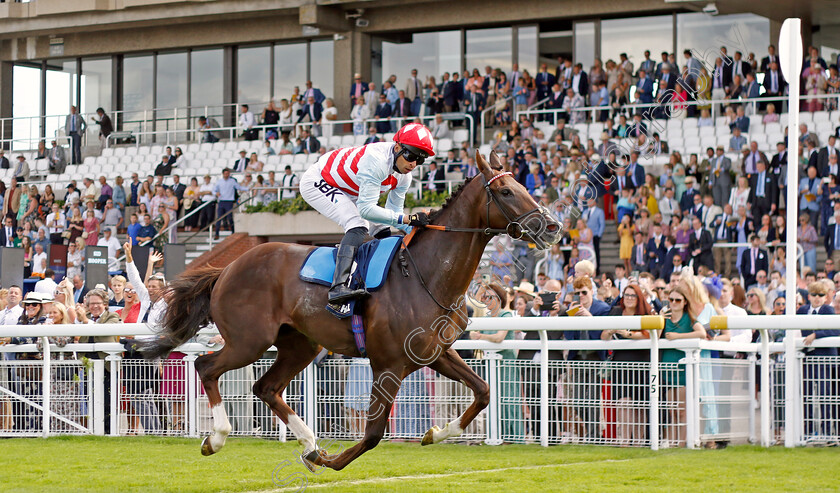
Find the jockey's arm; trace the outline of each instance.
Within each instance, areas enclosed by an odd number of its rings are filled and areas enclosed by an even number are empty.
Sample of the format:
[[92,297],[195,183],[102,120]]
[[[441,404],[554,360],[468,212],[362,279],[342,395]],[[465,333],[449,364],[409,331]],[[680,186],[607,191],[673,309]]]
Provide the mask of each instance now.
[[[411,181],[407,180],[406,182],[400,184],[393,190],[389,192],[386,203],[385,208],[398,214],[404,214],[404,203],[406,194],[410,185]],[[407,233],[411,231],[411,227],[405,224],[397,224],[396,228],[401,230]]]
[[[402,194],[392,200],[389,193],[388,208],[383,208],[378,205],[380,193],[380,184],[388,175],[387,171],[383,172],[371,167],[361,167],[357,176],[359,180],[359,196],[356,204],[361,217],[372,222],[393,226],[405,230],[404,215],[402,208],[405,196],[405,190],[402,190]],[[397,192],[397,188],[390,193]]]

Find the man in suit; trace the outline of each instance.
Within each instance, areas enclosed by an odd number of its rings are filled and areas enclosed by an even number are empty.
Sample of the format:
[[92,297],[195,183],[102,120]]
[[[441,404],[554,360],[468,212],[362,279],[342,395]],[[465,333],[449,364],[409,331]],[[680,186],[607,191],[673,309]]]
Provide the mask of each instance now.
[[368,83],[368,91],[364,95],[365,105],[369,107],[370,115],[374,113],[379,100],[377,91],[375,83]]
[[662,216],[664,223],[670,225],[672,216],[676,214],[679,206],[675,198],[674,197],[675,191],[673,187],[665,188],[663,197],[659,200],[659,211]]
[[418,115],[422,104],[423,88],[423,83],[419,80],[417,69],[412,69],[411,76],[406,80],[405,92],[406,96],[410,103],[412,115]]
[[443,81],[440,88],[440,93],[443,99],[444,107],[445,112],[450,112],[457,111],[458,107],[457,91],[456,84],[449,80],[450,78],[448,73],[444,72],[443,77]]
[[326,98],[322,92],[317,88],[313,88],[312,81],[306,81],[306,89],[303,94],[301,99],[307,102],[311,96],[317,103],[322,104]]
[[569,87],[574,90],[575,94],[579,94],[585,98],[589,93],[589,87],[588,76],[583,70],[583,65],[579,63],[574,66]]
[[10,217],[4,217],[4,225],[2,229],[0,229],[0,246],[9,248],[14,247],[14,241],[17,237],[12,218]]
[[[779,68],[778,62],[773,62],[765,72],[763,84],[765,88],[765,97],[776,97],[784,95],[787,83]],[[774,103],[777,113],[781,113],[782,107],[782,103],[780,102]]]
[[632,184],[633,188],[637,189],[641,187],[645,184],[645,172],[643,166],[638,163],[640,155],[638,151],[632,151],[630,155],[630,161],[627,167],[626,175]]
[[800,180],[798,189],[800,198],[799,205],[800,214],[808,213],[812,224],[819,232],[819,216],[822,186],[821,181],[817,176],[817,172],[816,168],[812,166],[808,166],[807,171],[807,176]]
[[362,81],[362,77],[360,73],[354,73],[354,81],[351,85],[349,93],[350,98],[351,106],[356,104],[355,101],[360,98],[364,101],[364,96],[367,91],[369,87],[368,83]]
[[408,117],[412,116],[411,105],[411,99],[407,98],[405,91],[401,90],[398,92],[399,96],[395,104],[393,109],[392,116],[397,117]]
[[[735,237],[735,231],[734,227],[737,221],[734,218],[731,204],[726,203],[723,208],[723,211],[715,217],[712,225],[713,239],[715,243],[730,243],[734,241]],[[728,278],[731,277],[731,270],[732,248],[727,247],[725,248],[713,248],[713,253],[715,272],[723,275]]]
[[380,142],[380,140],[377,135],[376,127],[372,125],[372,126],[369,127],[368,133],[368,137],[365,139],[364,144],[369,144],[373,143]]
[[462,103],[462,107],[466,113],[472,115],[472,130],[471,134],[474,140],[476,136],[476,128],[480,121],[480,116],[481,112],[484,108],[485,100],[482,94],[477,89],[475,85],[471,85]]
[[659,83],[656,96],[658,100],[666,91],[673,91],[676,86],[678,76],[671,73],[671,68],[669,64],[665,64],[661,70],[661,74],[659,79]]
[[[181,204],[183,200],[184,193],[187,187],[182,183],[180,181],[180,176],[177,174],[172,175],[173,183],[170,187],[173,191],[175,195],[178,200],[178,204],[179,210]],[[179,217],[181,217],[181,213],[179,213]]]
[[[644,71],[646,77],[652,77],[655,70],[656,64],[650,57],[650,51],[645,49],[644,54],[644,60],[640,63],[639,68],[640,71]],[[637,78],[641,78],[643,76],[638,73],[636,73]]]
[[71,164],[79,164],[82,162],[81,155],[81,140],[86,128],[86,124],[81,116],[77,112],[76,106],[70,106],[70,114],[66,117],[65,124],[65,132],[71,139]]
[[538,101],[546,98],[549,94],[550,90],[557,80],[554,75],[549,73],[547,69],[547,64],[544,63],[540,65],[540,70],[537,74],[535,79],[537,90],[537,95],[536,97]]
[[665,239],[662,233],[662,226],[658,223],[654,223],[653,228],[653,233],[646,247],[647,261],[647,271],[654,275],[654,277],[660,277],[663,262],[667,253],[667,248],[665,244]]
[[701,216],[701,221],[704,227],[711,232],[713,231],[715,218],[721,214],[722,214],[723,210],[720,206],[714,204],[712,195],[707,194],[702,197],[703,205]]
[[729,71],[731,75],[731,79],[734,81],[736,76],[739,76],[741,81],[744,81],[747,74],[751,73],[752,69],[750,63],[742,59],[742,54],[740,51],[736,51],[729,67]]
[[703,226],[700,218],[695,216],[692,219],[692,225],[693,229],[689,238],[689,251],[694,263],[694,272],[698,274],[698,270],[701,265],[705,266],[711,271],[714,267],[714,261],[712,251],[713,240],[711,234]]
[[50,173],[56,174],[60,174],[64,173],[67,164],[65,154],[63,147],[57,145],[57,141],[52,140],[51,144],[52,146],[48,154],[48,158]]
[[787,151],[786,146],[784,142],[779,142],[776,144],[777,150],[777,154],[774,155],[770,163],[770,171],[774,174],[780,174],[781,167],[787,165]]
[[760,66],[760,72],[766,73],[770,68],[772,63],[778,64],[780,59],[776,53],[776,49],[774,45],[768,45],[768,56],[763,57]]
[[[834,214],[835,223],[832,225],[828,225],[826,233],[824,236],[825,248],[829,258],[826,262],[828,264],[828,260],[832,260],[832,265],[840,265],[840,211],[836,211]],[[833,275],[828,278],[831,279]]]
[[[601,260],[600,251],[600,242],[605,230],[605,212],[597,204],[596,200],[592,198],[588,200],[588,206],[584,211],[582,216],[593,235],[593,247],[595,251],[596,259],[596,268],[600,271]],[[559,195],[556,188],[559,183],[558,177],[552,176],[550,182],[552,186],[546,187],[546,192],[553,190],[555,195]]]
[[739,106],[737,109],[737,115],[735,120],[729,126],[731,131],[734,133],[734,129],[737,128],[743,133],[749,133],[749,118],[746,117],[745,112],[743,106]]
[[675,257],[679,257],[679,250],[675,248],[676,240],[674,236],[667,236],[664,241],[665,243],[665,254],[662,261],[659,277],[663,279],[666,283],[670,283],[670,279],[675,267],[674,262]]
[[319,152],[320,148],[320,143],[317,138],[313,135],[306,129],[302,130],[301,138],[300,153],[311,154]]
[[625,189],[630,189],[632,194],[635,190],[631,180],[626,175],[626,168],[622,167],[618,167],[615,171],[616,176],[615,177],[610,184],[610,191],[615,197],[614,203],[616,203],[621,196],[621,192]]
[[106,141],[108,136],[114,131],[113,124],[109,116],[105,113],[104,109],[100,107],[101,108],[97,108],[96,112],[99,119],[98,121],[92,117],[91,120],[96,124],[100,125],[100,130],[99,134],[100,140],[103,145]]
[[19,155],[17,158],[17,162],[14,167],[14,176],[20,181],[29,181],[30,173],[30,167],[28,163],[23,155]]
[[7,157],[5,157],[5,151],[2,149],[0,149],[0,169],[10,169],[11,166],[9,161]]
[[759,271],[767,272],[769,268],[769,259],[768,254],[765,250],[760,248],[761,241],[757,234],[753,233],[749,239],[751,244],[750,248],[742,252],[740,266],[740,273],[744,280],[743,285],[748,288],[755,284],[756,278]]
[[820,149],[817,155],[817,167],[821,178],[827,177],[831,174],[837,175],[837,169],[830,170],[829,167],[830,156],[837,156],[838,150],[836,147],[836,137],[832,135],[828,137],[828,141],[826,146]]
[[[813,406],[805,406],[804,412],[805,430],[806,436],[831,435],[831,421],[836,419],[837,406],[830,403],[830,399],[837,395],[833,383],[832,372],[832,364],[817,362],[811,358],[830,356],[837,357],[838,351],[837,347],[817,348],[810,348],[814,341],[819,338],[840,336],[840,330],[834,329],[818,329],[814,330],[802,330],[801,335],[805,337],[804,343],[805,347],[802,381],[815,383],[803,386],[804,397],[807,401],[819,403],[820,419],[816,419]],[[829,292],[824,283],[817,281],[808,285],[808,303],[798,309],[796,314],[807,315],[830,315],[835,313],[834,308],[828,304],[834,301],[828,298]],[[820,326],[819,322],[814,321],[812,326]]]
[[433,160],[429,162],[429,170],[425,175],[422,181],[424,189],[438,193],[444,192],[446,187],[445,178],[445,171],[442,167],[439,168],[436,161]]
[[639,70],[640,77],[636,85],[636,99],[637,103],[646,104],[653,104],[653,83],[651,79],[647,77],[644,70]]
[[750,187],[750,191],[748,203],[752,208],[752,216],[758,221],[765,214],[775,213],[778,202],[778,181],[774,175],[766,171],[766,165],[764,161],[758,161],[757,166],[756,173],[750,177],[749,181]]
[[[374,115],[374,118],[387,119],[391,117],[391,106],[388,102],[385,94],[380,94],[379,99],[379,103],[376,108]],[[386,133],[390,132],[390,121],[378,121],[375,123],[377,132],[382,133]]]
[[663,68],[669,65],[669,60],[667,52],[663,51],[661,54],[661,60],[656,66],[654,76],[654,80],[660,80],[663,72]]
[[235,172],[244,172],[247,166],[249,161],[246,150],[239,150],[240,157],[234,161],[232,168]]
[[694,188],[695,182],[695,178],[689,174],[685,179],[685,183],[686,189],[679,201],[679,207],[683,214],[684,215],[689,213],[693,207],[694,203],[694,195],[699,194],[698,190]]
[[752,73],[747,74],[745,87],[744,94],[747,99],[754,99],[759,97],[760,93],[760,86],[756,80],[755,74],[751,72]]
[[710,164],[709,181],[709,185],[711,189],[714,204],[720,206],[728,201],[732,183],[730,171],[731,169],[731,160],[725,156],[723,146],[718,146],[716,155],[712,160]]
[[631,255],[631,269],[634,271],[643,272],[647,272],[648,264],[648,258],[647,245],[641,232],[636,232],[634,235],[634,242]]
[[320,125],[317,123],[320,122],[323,109],[321,103],[316,100],[314,96],[309,96],[306,100],[307,102],[300,111],[297,123],[299,124],[304,121],[307,116],[312,124],[311,129],[313,134],[320,134]]

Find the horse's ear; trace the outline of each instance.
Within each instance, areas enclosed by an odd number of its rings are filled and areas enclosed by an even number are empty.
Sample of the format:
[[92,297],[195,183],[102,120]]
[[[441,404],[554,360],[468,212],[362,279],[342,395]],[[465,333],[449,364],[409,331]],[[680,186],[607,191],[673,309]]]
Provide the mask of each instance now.
[[503,171],[503,167],[501,163],[500,159],[497,153],[493,149],[489,156],[489,163],[491,168],[496,171]]
[[476,150],[475,154],[475,158],[476,162],[478,168],[481,172],[488,180],[492,178],[495,174],[490,165],[480,153]]

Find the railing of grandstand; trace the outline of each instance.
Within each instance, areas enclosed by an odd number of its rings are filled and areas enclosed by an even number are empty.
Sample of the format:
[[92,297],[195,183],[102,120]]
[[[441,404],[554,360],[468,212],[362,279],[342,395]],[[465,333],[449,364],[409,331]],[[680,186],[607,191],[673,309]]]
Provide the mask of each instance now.
[[[485,136],[485,125],[486,115],[491,112],[495,112],[496,110],[495,103],[494,105],[484,109],[480,115],[480,136],[481,138],[480,143],[484,143],[486,141]],[[512,119],[516,119],[517,114],[516,109],[516,105],[512,103],[516,97],[512,95],[504,99],[505,103],[510,106],[511,116],[512,114]],[[497,99],[497,103],[499,102]]]
[[[244,130],[239,126],[230,126],[203,130],[197,129],[155,130],[132,132],[131,136],[135,138],[135,145],[139,146],[144,143],[155,142],[166,145],[172,145],[184,141],[178,136],[186,135],[188,141],[201,141],[205,132],[227,134],[227,140],[237,139]],[[384,118],[371,118],[360,121],[356,120],[335,120],[327,122],[304,122],[281,125],[277,124],[267,125],[256,125],[252,128],[259,131],[274,129],[293,130],[301,128],[310,128],[316,125],[320,127],[331,126],[335,136],[352,135],[338,131],[346,124],[353,125],[361,122],[366,130],[372,124],[383,122],[394,123],[396,128],[392,129],[394,132],[405,123],[418,119],[426,122],[434,120],[434,115],[421,116]],[[466,120],[470,123],[466,127],[468,134],[468,141],[473,142],[472,130],[474,126],[474,119],[472,115],[464,113],[453,114],[449,119]],[[106,140],[106,147],[110,147],[115,140],[125,138],[122,134],[112,135]]]
[[[667,102],[641,103],[625,104],[619,108],[618,112],[631,113],[635,110],[647,110],[657,108],[668,108],[671,114],[676,106],[704,106],[711,105],[711,118],[715,120],[718,105],[741,104],[749,104],[753,114],[757,114],[757,108],[759,104],[771,102],[784,103],[788,101],[788,97],[758,97],[760,98],[740,99],[705,100],[693,101],[680,101],[676,102],[671,100]],[[559,115],[570,111],[574,113],[591,113],[591,122],[598,122],[598,112],[605,111],[615,111],[611,106],[589,106],[567,110],[561,108],[545,109],[529,109],[521,111],[519,115],[535,116],[540,115],[550,115],[555,122]],[[827,101],[833,99],[837,100],[837,107],[840,108],[840,94],[828,94],[824,95],[803,95],[799,97],[800,103],[816,100],[823,100]],[[781,106],[777,112],[781,115]],[[665,131],[667,136],[668,127],[666,126]],[[482,142],[486,142],[483,135]]]
[[[583,443],[622,444],[615,436],[616,410],[629,405],[647,415],[637,424],[645,428],[635,445],[659,449],[662,434],[673,435],[676,428],[685,428],[686,446],[696,448],[702,440],[745,438],[757,443],[755,413],[760,408],[760,443],[765,447],[774,444],[773,429],[785,428],[785,446],[804,445],[808,440],[837,441],[840,431],[830,431],[840,422],[830,409],[837,403],[836,377],[814,370],[812,365],[837,365],[836,357],[805,356],[803,350],[840,347],[840,337],[817,339],[807,346],[797,332],[787,332],[782,342],[771,342],[769,330],[793,331],[814,328],[812,316],[712,317],[712,329],[758,329],[761,337],[759,343],[708,341],[698,339],[660,340],[659,330],[665,323],[660,316],[536,318],[471,318],[468,331],[518,330],[538,333],[539,340],[505,340],[498,344],[485,341],[459,340],[452,346],[455,350],[484,350],[484,359],[470,361],[490,385],[490,403],[485,416],[479,419],[477,437],[492,445],[508,441],[525,441],[525,430],[509,431],[528,420],[533,437],[544,446],[557,442],[559,434],[548,431],[562,426],[598,429],[598,440],[582,437]],[[202,427],[199,401],[206,398],[200,393],[194,362],[198,355],[218,348],[196,343],[183,344],[178,350],[188,355],[181,361],[154,363],[122,359],[124,345],[115,343],[75,344],[59,347],[49,343],[47,336],[148,336],[156,333],[146,324],[0,326],[0,337],[41,337],[42,349],[33,344],[0,346],[0,353],[42,353],[40,360],[0,361],[0,369],[17,369],[8,388],[0,386],[0,399],[20,404],[12,409],[31,408],[50,415],[31,430],[0,430],[4,436],[53,435],[51,427],[57,423],[62,433],[104,434],[105,365],[110,366],[110,434],[119,435],[121,414],[132,412],[121,404],[131,400],[152,398],[149,394],[130,396],[129,368],[141,364],[151,371],[161,365],[177,364],[178,383],[187,389],[185,419],[188,425],[177,434],[195,436],[208,430],[206,413]],[[317,435],[334,431],[324,423],[318,402],[341,399],[342,380],[332,381],[322,364],[311,364],[297,377],[309,382],[302,393],[289,388],[287,397]],[[602,350],[650,350],[649,362],[642,364],[605,361],[548,361],[549,351]],[[50,368],[76,367],[68,382],[73,382],[87,411],[73,420],[53,410],[52,398],[68,399],[54,383],[60,373]],[[615,330],[649,330],[649,340],[549,340],[548,331]],[[662,348],[684,351],[685,403],[675,397],[676,363],[659,362]],[[449,395],[437,395],[428,405],[463,409],[471,396],[456,390],[456,402],[442,402]],[[532,360],[501,359],[500,350],[537,350],[540,354]],[[736,351],[748,355],[743,359],[710,359],[700,351]],[[80,366],[75,352],[100,351],[108,354],[105,360],[93,359]],[[840,315],[819,316],[820,328],[840,328]],[[686,420],[660,419],[678,410],[684,404]],[[815,423],[825,425],[823,436],[810,436]],[[416,388],[423,374],[407,378],[405,385]],[[55,351],[70,356],[70,360],[54,360],[49,355]],[[760,405],[756,398],[756,366],[760,375]],[[353,385],[345,369],[337,368],[348,385]],[[410,396],[410,401],[423,406],[427,399]],[[524,406],[540,416],[524,416],[521,412]],[[435,358],[439,349],[431,348],[424,358]],[[718,424],[726,430],[709,431],[709,423]],[[200,331],[207,336],[216,332],[211,326]],[[397,396],[398,414],[405,402]],[[231,414],[232,422],[245,417]],[[591,395],[580,392],[590,386]]]
[[[214,239],[214,236],[219,232],[215,229],[217,224],[221,224],[221,220],[233,215],[236,212],[244,205],[248,203],[257,197],[257,194],[253,190],[249,190],[249,192],[244,194],[246,196],[239,199],[233,206],[231,210],[224,214],[215,218],[212,222],[184,239],[182,243],[187,243],[197,236],[205,232],[208,232],[208,242],[212,247]],[[215,206],[217,201],[207,202]]]

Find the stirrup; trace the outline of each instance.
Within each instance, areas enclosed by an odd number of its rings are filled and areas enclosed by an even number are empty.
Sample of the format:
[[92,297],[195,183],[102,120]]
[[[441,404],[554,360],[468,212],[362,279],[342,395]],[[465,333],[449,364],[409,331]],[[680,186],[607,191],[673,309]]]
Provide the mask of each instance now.
[[337,286],[329,291],[328,300],[329,304],[340,306],[354,299],[360,299],[368,296],[371,294],[365,289],[358,289],[352,290],[345,285],[342,284]]

